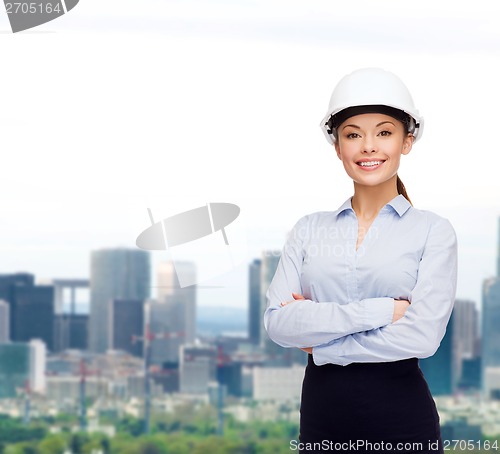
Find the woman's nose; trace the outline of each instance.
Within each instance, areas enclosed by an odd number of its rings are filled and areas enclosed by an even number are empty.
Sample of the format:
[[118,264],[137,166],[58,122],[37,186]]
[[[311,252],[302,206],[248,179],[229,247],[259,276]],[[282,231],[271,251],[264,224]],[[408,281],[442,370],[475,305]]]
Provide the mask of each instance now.
[[376,146],[376,141],[373,139],[368,137],[364,139],[363,146],[363,151],[366,152],[373,152],[377,151]]

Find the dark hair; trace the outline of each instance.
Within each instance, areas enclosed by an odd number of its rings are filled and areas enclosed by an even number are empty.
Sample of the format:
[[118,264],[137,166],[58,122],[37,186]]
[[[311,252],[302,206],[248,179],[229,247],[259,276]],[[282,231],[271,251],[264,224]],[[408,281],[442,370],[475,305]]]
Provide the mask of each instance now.
[[397,182],[396,180],[398,194],[400,194],[404,196],[412,206],[414,206],[413,205],[407,193],[404,185],[401,179],[397,175]]
[[[391,116],[399,121],[403,124],[405,136],[414,131],[415,127],[415,123],[409,114],[399,109],[398,109],[383,105],[366,105],[364,106],[355,106],[344,109],[334,115],[332,115],[326,124],[328,125],[330,134],[336,134],[337,127],[350,117],[361,114],[368,113],[382,113]],[[398,175],[396,180],[398,194],[403,195],[411,205],[413,205],[407,193],[404,184]]]

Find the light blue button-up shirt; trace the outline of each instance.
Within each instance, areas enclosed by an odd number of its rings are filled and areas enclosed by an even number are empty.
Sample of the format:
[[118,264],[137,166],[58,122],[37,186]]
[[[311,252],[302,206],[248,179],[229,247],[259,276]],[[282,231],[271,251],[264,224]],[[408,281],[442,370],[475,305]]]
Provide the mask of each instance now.
[[[421,358],[432,356],[440,345],[454,305],[457,281],[457,237],[450,221],[430,211],[415,209],[403,195],[398,195],[383,207],[374,220],[357,250],[358,222],[349,197],[338,210],[331,212],[319,212],[304,216],[298,221],[288,236],[274,277],[266,294],[267,306],[264,316],[264,326],[272,340],[283,347],[313,347],[313,359],[316,366],[328,363],[345,365],[355,362],[383,362],[400,360],[414,357]],[[392,324],[395,299],[405,299],[411,302],[403,317]],[[279,303],[293,301],[292,292],[301,294],[307,299],[297,300],[284,306]]]

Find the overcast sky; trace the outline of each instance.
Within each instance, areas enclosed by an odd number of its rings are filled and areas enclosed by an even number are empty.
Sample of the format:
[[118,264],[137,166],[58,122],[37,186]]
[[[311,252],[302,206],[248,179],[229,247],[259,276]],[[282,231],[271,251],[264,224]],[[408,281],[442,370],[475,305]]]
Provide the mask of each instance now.
[[[241,217],[227,228],[228,238],[243,226],[248,241],[247,262],[266,249],[281,249],[287,232],[302,215],[320,210],[336,210],[353,192],[352,183],[318,125],[325,113],[332,90],[342,76],[360,67],[377,66],[396,72],[407,84],[425,121],[423,137],[403,159],[399,173],[416,208],[434,211],[452,221],[459,239],[459,282],[457,296],[480,301],[482,279],[495,274],[500,202],[498,123],[500,35],[500,6],[493,2],[421,1],[417,4],[397,1],[252,1],[82,0],[68,15],[24,33],[11,34],[5,10],[0,10],[0,47],[2,58],[0,93],[0,150],[2,154],[0,186],[0,272],[31,271],[40,279],[89,276],[89,250],[117,246],[135,247],[135,237],[150,224],[147,208],[151,207],[156,220],[213,202],[230,202],[241,206]],[[206,283],[223,287],[200,290],[199,304],[247,305],[246,262],[231,273]],[[153,253],[153,262],[169,258],[168,252]]]

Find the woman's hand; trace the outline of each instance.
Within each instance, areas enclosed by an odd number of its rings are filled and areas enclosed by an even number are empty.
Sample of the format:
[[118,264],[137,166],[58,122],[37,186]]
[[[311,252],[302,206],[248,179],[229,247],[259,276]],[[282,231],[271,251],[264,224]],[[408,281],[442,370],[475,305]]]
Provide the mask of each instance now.
[[411,303],[409,301],[405,300],[394,299],[395,303],[394,306],[394,310],[392,323],[393,323],[400,319],[404,316],[406,311]]
[[[411,304],[408,300],[400,299],[394,299],[394,307],[393,318],[392,323],[396,322],[404,316],[406,311]],[[279,306],[283,307],[297,300],[304,300],[305,296],[292,292],[293,300],[286,302],[282,302]],[[300,349],[312,355],[312,347],[309,347]]]
[[[285,306],[297,300],[304,300],[305,298],[304,296],[296,293],[291,292],[294,299],[290,301],[281,303],[280,306],[284,307]],[[302,350],[309,354],[312,354],[312,347],[308,347],[306,348],[301,348],[301,350]]]
[[290,301],[286,302],[283,302],[279,305],[283,307],[285,307],[284,306],[293,302],[296,300],[304,300],[305,298],[305,297],[299,294],[291,292],[294,299]]

